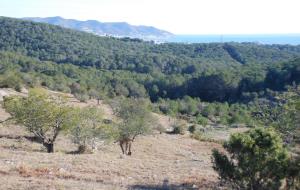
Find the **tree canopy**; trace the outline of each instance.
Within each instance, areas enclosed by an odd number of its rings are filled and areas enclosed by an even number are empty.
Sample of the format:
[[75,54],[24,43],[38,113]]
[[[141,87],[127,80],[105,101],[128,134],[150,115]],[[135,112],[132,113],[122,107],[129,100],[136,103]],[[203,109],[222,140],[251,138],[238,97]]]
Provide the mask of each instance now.
[[283,146],[280,136],[272,129],[256,128],[244,133],[235,134],[231,135],[230,140],[224,144],[224,148],[228,151],[229,155],[222,153],[217,150],[213,150],[213,156],[214,168],[219,174],[222,179],[230,183],[234,188],[241,189],[248,189],[252,190],[259,189],[278,189],[281,185],[281,180],[288,175],[286,172],[289,165],[289,158],[286,150]]
[[53,144],[57,137],[60,132],[67,129],[70,125],[73,118],[70,114],[72,109],[64,103],[63,97],[56,96],[52,96],[46,91],[42,89],[32,89],[29,93],[28,97],[17,97],[19,96],[8,97],[4,99],[4,108],[11,114],[13,119],[19,124],[24,125],[28,131],[32,133],[36,137],[38,142],[42,143],[47,149],[49,153],[54,151]]

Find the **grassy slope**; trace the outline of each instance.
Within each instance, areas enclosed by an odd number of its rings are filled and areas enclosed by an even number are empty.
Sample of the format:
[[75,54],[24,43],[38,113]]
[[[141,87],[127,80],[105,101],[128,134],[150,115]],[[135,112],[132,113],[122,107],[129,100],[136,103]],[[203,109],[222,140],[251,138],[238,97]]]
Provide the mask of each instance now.
[[[52,154],[45,153],[41,145],[28,141],[25,137],[30,135],[21,127],[12,125],[10,126],[0,126],[0,189],[81,189],[126,189],[130,187],[134,189],[145,188],[158,188],[167,180],[170,185],[181,187],[196,185],[202,189],[212,188],[217,180],[217,174],[213,171],[210,157],[212,148],[222,148],[218,144],[206,142],[200,142],[191,138],[187,135],[178,135],[156,134],[138,138],[133,147],[133,155],[130,157],[125,157],[120,154],[119,146],[116,144],[101,145],[96,153],[92,154],[76,155],[69,153],[76,150],[76,146],[66,139],[63,133],[59,138],[56,144],[56,153]],[[77,106],[95,105],[97,103],[93,100],[86,103],[80,103],[75,99],[70,97],[70,103]],[[165,116],[155,115],[161,123],[166,127],[171,124]],[[105,107],[106,118],[113,117],[108,106],[101,104],[101,107]],[[1,94],[6,94],[17,93],[11,90],[1,89]],[[0,118],[3,119],[8,116],[2,108],[0,110]]]

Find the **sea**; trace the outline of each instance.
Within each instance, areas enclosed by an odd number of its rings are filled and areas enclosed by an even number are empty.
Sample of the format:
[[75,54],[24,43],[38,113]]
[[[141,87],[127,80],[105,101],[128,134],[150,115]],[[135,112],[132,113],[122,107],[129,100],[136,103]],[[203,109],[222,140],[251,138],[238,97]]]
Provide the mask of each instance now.
[[268,34],[262,35],[264,34],[246,35],[175,35],[171,37],[166,40],[167,42],[184,43],[207,43],[222,42],[220,43],[227,42],[249,42],[261,44],[285,44],[296,45],[300,45],[300,33],[298,34]]

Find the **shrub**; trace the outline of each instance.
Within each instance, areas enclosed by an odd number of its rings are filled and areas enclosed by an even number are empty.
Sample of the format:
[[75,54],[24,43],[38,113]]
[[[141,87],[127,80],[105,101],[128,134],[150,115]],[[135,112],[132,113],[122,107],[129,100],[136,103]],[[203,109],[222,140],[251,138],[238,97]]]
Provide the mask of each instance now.
[[81,102],[87,102],[87,101],[89,98],[90,97],[86,94],[85,94],[78,93],[74,94],[74,97],[80,101]]
[[286,171],[288,164],[288,157],[287,152],[283,146],[280,136],[272,129],[256,128],[244,133],[233,134],[228,142],[224,143],[224,148],[228,151],[228,155],[220,152],[214,148],[213,153],[213,159],[214,169],[218,172],[221,179],[231,184],[234,189],[252,189],[250,190],[259,189],[263,190],[266,189],[278,189],[281,185],[281,181],[286,175]]
[[72,137],[73,142],[78,145],[78,153],[82,153],[91,152],[91,150],[95,149],[95,145],[97,140],[105,140],[110,138],[109,131],[110,127],[109,126],[104,124],[102,117],[102,113],[100,109],[95,107],[83,107],[85,108],[78,109],[73,111],[72,117],[74,117],[74,121],[73,126],[75,126],[71,128],[70,133]]
[[204,128],[208,123],[208,119],[204,117],[200,114],[199,114],[196,119],[198,124],[203,126]]
[[239,114],[238,113],[234,113],[232,117],[231,118],[230,120],[229,118],[229,123],[232,124],[244,123],[244,117],[243,117]]
[[22,85],[22,81],[20,77],[20,75],[19,73],[11,72],[7,72],[2,76],[0,78],[0,88],[12,88],[19,92],[21,91]]
[[176,122],[178,123],[174,123],[173,126],[173,134],[179,134],[184,135],[186,130],[186,128],[185,124],[180,123]]
[[211,104],[207,104],[209,105],[206,105],[203,109],[201,113],[203,116],[208,117],[214,115],[215,115],[215,109],[213,105]]
[[190,133],[194,133],[196,130],[196,126],[195,125],[191,125],[191,127],[190,125],[188,129]]
[[225,116],[220,116],[220,118],[218,122],[219,124],[226,125],[229,123],[230,117],[227,115],[223,115]]

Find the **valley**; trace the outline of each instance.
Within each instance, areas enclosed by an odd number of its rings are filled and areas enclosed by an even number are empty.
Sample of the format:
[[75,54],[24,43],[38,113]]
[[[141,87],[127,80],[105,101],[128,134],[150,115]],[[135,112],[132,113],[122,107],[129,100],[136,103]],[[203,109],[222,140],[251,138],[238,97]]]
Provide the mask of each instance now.
[[5,17],[0,18],[0,189],[46,189],[154,189],[194,189],[271,189],[278,190],[283,188],[294,190],[299,189],[300,181],[300,125],[300,45],[276,44],[261,44],[248,42],[202,43],[167,43],[159,44],[139,39],[100,36],[85,32],[50,24]]

